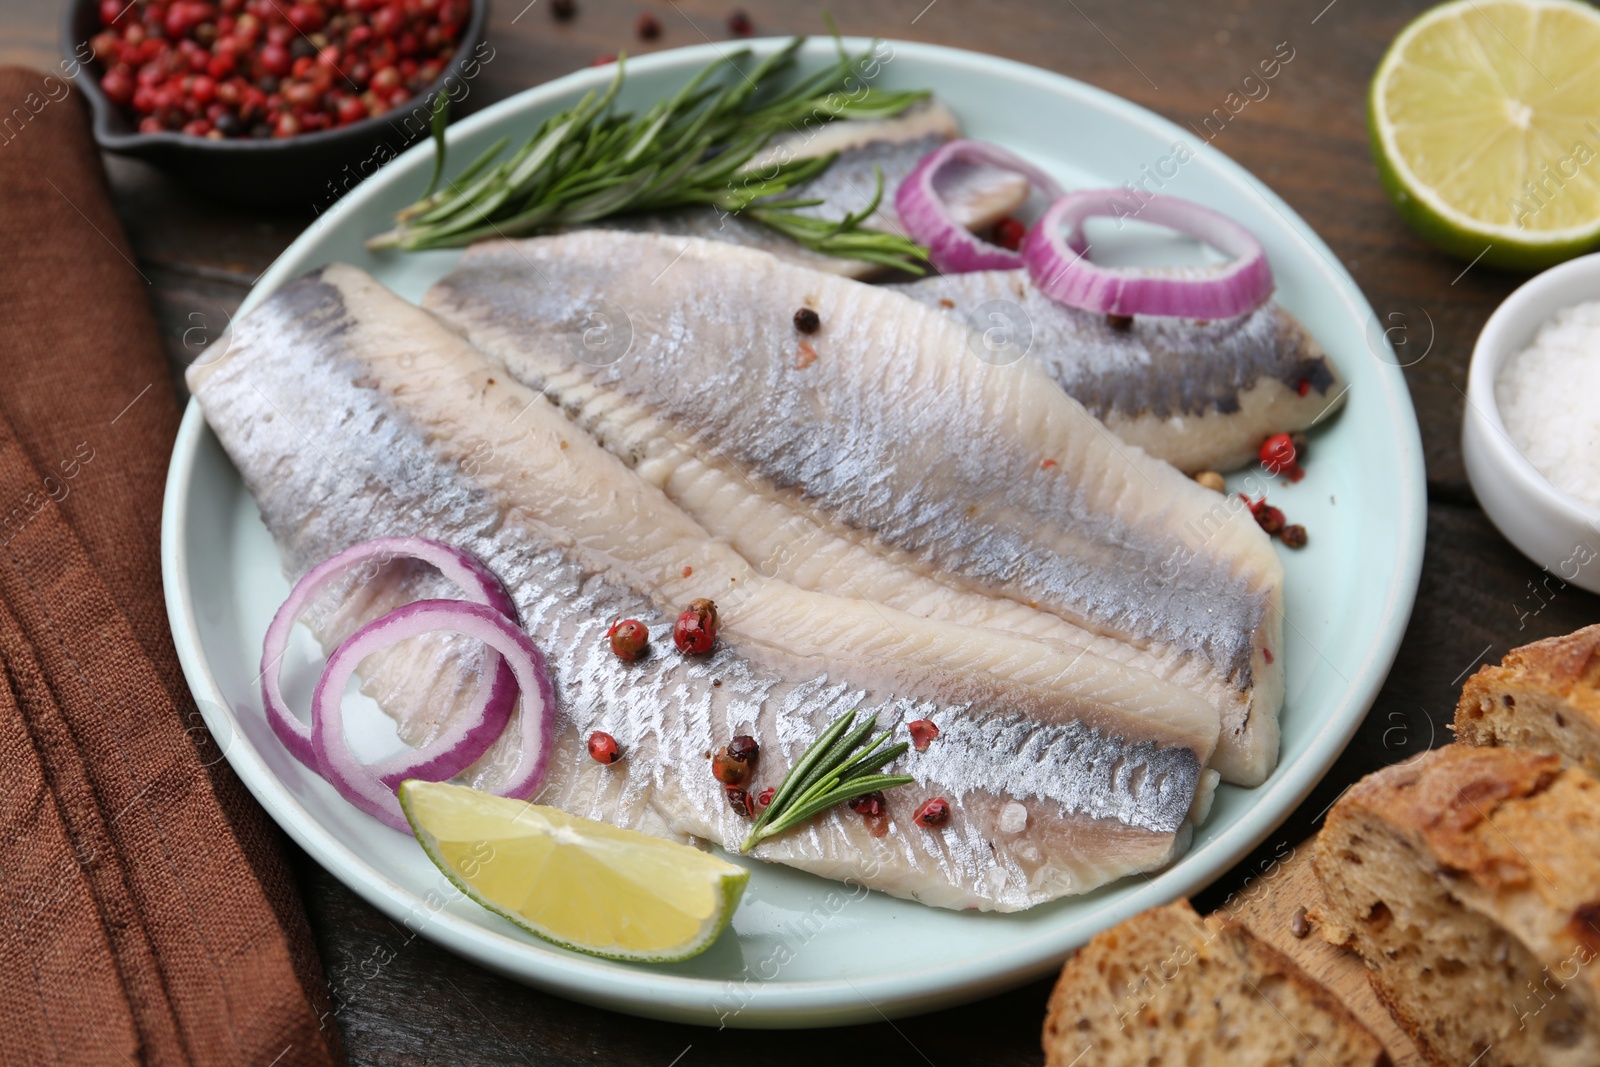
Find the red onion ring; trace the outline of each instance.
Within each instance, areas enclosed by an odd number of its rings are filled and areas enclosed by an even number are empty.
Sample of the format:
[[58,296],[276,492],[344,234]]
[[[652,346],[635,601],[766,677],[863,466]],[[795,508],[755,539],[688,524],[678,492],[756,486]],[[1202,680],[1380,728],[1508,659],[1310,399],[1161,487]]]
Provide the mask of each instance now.
[[929,248],[929,261],[944,274],[988,270],[1017,269],[1024,264],[1020,254],[983,240],[955,220],[934,187],[937,173],[950,162],[986,163],[1024,175],[1052,201],[1064,195],[1060,186],[1047,174],[1003,148],[985,142],[970,140],[952,140],[926,155],[896,189],[895,209],[910,238]]
[[[1124,188],[1075,191],[1057,200],[1025,235],[1021,253],[1032,280],[1042,292],[1069,306],[1104,314],[1173,316],[1202,319],[1228,318],[1249,312],[1264,302],[1273,290],[1273,276],[1261,244],[1247,229],[1221,214],[1181,198],[1166,196],[1140,197]],[[1082,227],[1087,217],[1115,215],[1163,225],[1203,241],[1234,258],[1226,265],[1195,270],[1116,268],[1095,266],[1087,257],[1089,246]]]
[[459,600],[424,600],[402,606],[357,630],[334,650],[314,692],[312,740],[317,759],[327,779],[349,802],[398,830],[411,832],[392,786],[371,766],[361,763],[349,749],[343,726],[342,698],[347,683],[361,661],[373,653],[415,636],[446,630],[480,640],[497,653],[513,675],[522,697],[518,763],[495,792],[502,796],[527,798],[542,784],[551,753],[555,701],[547,667],[538,649],[517,624],[500,612],[483,605]]
[[[465,592],[468,598],[515,620],[516,607],[499,579],[473,556],[444,543],[418,537],[386,537],[357,544],[318,564],[298,581],[268,627],[263,645],[261,687],[266,716],[275,734],[296,759],[321,773],[312,739],[314,728],[292,715],[282,694],[279,667],[298,617],[327,584],[357,566],[376,561],[380,564],[398,558],[414,558],[433,566]],[[451,730],[414,751],[385,761],[374,768],[395,785],[409,776],[443,780],[454,776],[481,756],[506,723],[515,704],[516,680],[497,652],[486,650],[483,682],[473,706]],[[499,726],[475,753],[467,742],[480,736],[481,723],[498,719]]]

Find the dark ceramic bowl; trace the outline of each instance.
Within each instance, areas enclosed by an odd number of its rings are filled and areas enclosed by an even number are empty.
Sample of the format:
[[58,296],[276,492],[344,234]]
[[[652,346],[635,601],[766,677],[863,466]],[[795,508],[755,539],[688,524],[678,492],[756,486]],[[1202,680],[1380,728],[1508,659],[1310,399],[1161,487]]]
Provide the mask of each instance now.
[[[471,82],[486,58],[479,53],[487,26],[488,0],[474,0],[456,53],[440,78],[407,104],[385,114],[331,130],[309,132],[289,138],[209,140],[173,132],[140,133],[131,113],[108,100],[98,85],[104,68],[97,62],[86,63],[75,82],[91,103],[95,141],[106,151],[144,159],[160,167],[187,186],[218,199],[252,206],[301,204],[319,211],[427,132],[433,99],[443,89],[455,100],[465,94],[455,87]],[[69,0],[64,23],[64,54],[71,56],[100,29],[98,0]]]

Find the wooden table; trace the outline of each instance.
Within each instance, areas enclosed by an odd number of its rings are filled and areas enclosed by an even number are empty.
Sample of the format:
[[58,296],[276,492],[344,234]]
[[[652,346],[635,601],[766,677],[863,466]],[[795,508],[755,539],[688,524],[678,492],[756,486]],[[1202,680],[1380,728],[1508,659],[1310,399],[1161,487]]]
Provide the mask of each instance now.
[[[1469,351],[1486,317],[1522,278],[1449,259],[1420,242],[1397,218],[1381,192],[1369,153],[1363,111],[1367,82],[1388,41],[1430,0],[1218,0],[1189,4],[1128,0],[1006,3],[963,0],[865,0],[833,7],[844,33],[924,40],[999,54],[1067,74],[1132,99],[1182,124],[1198,123],[1284,42],[1294,53],[1265,96],[1234,116],[1212,142],[1275,188],[1326,240],[1354,275],[1402,352],[1426,451],[1429,512],[1427,553],[1417,605],[1391,675],[1362,730],[1329,776],[1290,821],[1196,903],[1213,908],[1307,836],[1333,797],[1361,774],[1446,741],[1459,683],[1475,666],[1533,638],[1564,632],[1600,619],[1600,599],[1574,589],[1533,593],[1541,572],[1506,543],[1480,512],[1465,478],[1458,441]],[[709,1030],[640,1020],[579,1005],[505,981],[407,934],[295,852],[303,893],[321,948],[350,1060],[357,1064],[635,1064],[663,1067],[742,1062],[763,1067],[824,1062],[1035,1064],[1047,982],[937,1015],[846,1029],[775,1034]],[[205,204],[141,164],[109,159],[112,182],[176,366],[219,330],[261,271],[310,220],[311,210],[265,214]],[[725,39],[729,0],[581,0],[573,22],[555,23],[548,0],[498,0],[489,36],[496,51],[468,102],[477,106],[585,65],[598,54],[669,47]],[[58,5],[37,0],[0,0],[0,61],[50,66],[57,58]],[[821,9],[771,0],[745,5],[761,33],[819,32]],[[651,45],[633,39],[634,20],[643,9],[656,12],[665,32]]]

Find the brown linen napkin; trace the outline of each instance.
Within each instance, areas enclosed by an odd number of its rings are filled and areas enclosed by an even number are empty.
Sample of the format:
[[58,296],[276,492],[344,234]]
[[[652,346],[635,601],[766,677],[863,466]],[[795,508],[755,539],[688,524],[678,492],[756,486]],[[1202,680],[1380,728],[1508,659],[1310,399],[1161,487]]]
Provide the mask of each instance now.
[[333,1015],[304,915],[274,830],[221,757],[183,682],[164,612],[158,546],[162,489],[179,414],[149,304],[151,291],[134,264],[113,209],[82,104],[58,77],[0,68],[0,115],[12,116],[0,142],[0,666],[0,1064],[150,1064],[329,1065],[340,1060]]

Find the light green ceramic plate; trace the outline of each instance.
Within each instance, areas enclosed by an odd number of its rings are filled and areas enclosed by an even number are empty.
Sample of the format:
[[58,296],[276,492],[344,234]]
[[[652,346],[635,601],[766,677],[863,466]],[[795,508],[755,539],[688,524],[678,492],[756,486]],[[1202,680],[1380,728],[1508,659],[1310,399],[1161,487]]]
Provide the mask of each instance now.
[[[1158,173],[1166,191],[1216,207],[1249,227],[1265,245],[1278,281],[1277,297],[1323,342],[1351,383],[1346,408],[1318,432],[1309,477],[1272,497],[1312,532],[1310,547],[1284,556],[1287,572],[1287,686],[1281,767],[1254,791],[1225,787],[1191,851],[1168,871],[1016,915],[955,914],[758,864],[732,930],[702,957],[677,965],[641,966],[592,959],[544,944],[454,893],[415,843],[358,812],[283,750],[264,720],[256,681],[263,631],[288,589],[273,545],[230,462],[191,403],[175,446],[165,502],[163,557],[170,620],[189,683],[233,767],[272,816],[318,862],[394,920],[498,972],[585,1001],[660,1018],[747,1027],[814,1026],[859,1022],[980,997],[1051,971],[1072,947],[1123,918],[1206,885],[1265,837],[1304,797],[1352,737],[1392,661],[1415,595],[1424,539],[1424,479],[1418,432],[1405,384],[1373,312],[1329,249],[1277,195],[1196,136],[1118,98],[1066,78],[1005,60],[926,45],[893,42],[879,85],[932,88],[960,116],[970,136],[996,141],[1044,165],[1068,186],[1114,185]],[[422,191],[432,163],[425,145],[382,168],[311,227],[264,276],[245,308],[287,280],[330,261],[353,262],[412,300],[453,265],[454,253],[369,255],[362,242]],[[468,160],[503,133],[519,141],[541,118],[608,80],[610,72],[589,69],[525,92],[451,128],[453,159]],[[631,64],[627,95],[633,104],[659,96],[726,46],[709,45],[655,54]],[[374,755],[397,742],[374,711],[351,719],[368,733],[354,739]],[[285,676],[308,693],[317,665],[304,648]],[[813,40],[804,55],[817,62],[832,54],[832,43]]]

